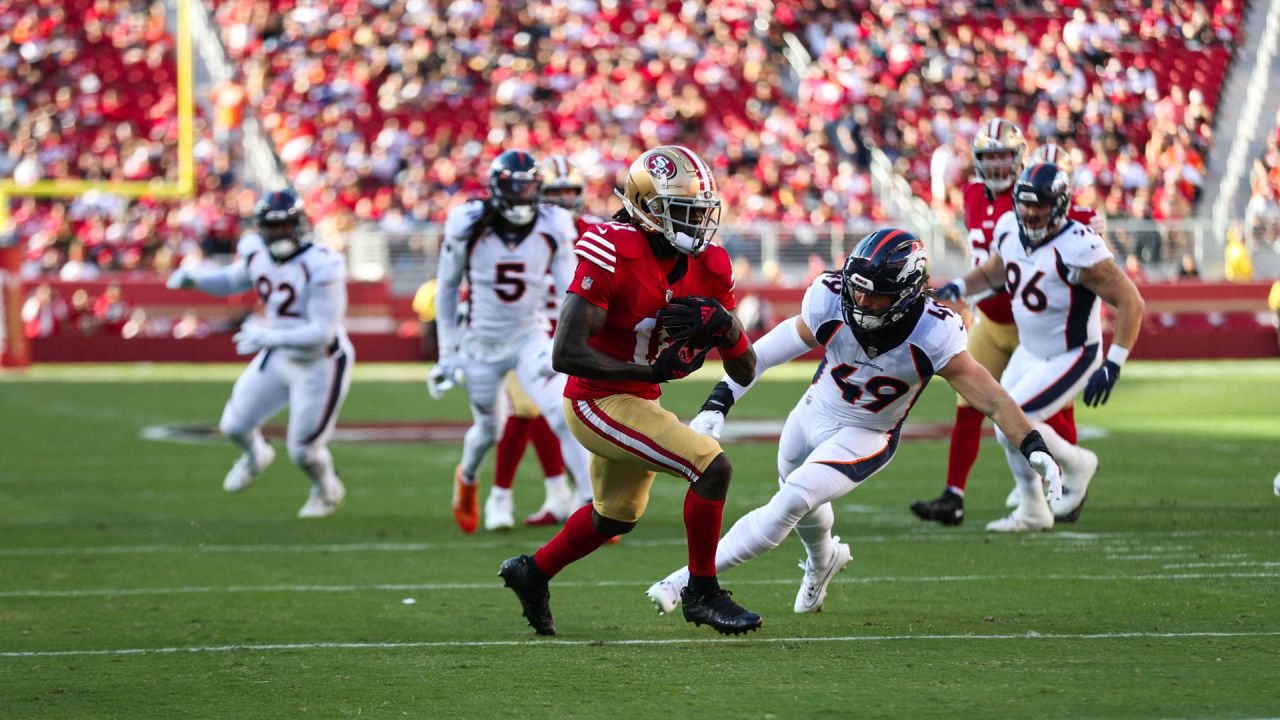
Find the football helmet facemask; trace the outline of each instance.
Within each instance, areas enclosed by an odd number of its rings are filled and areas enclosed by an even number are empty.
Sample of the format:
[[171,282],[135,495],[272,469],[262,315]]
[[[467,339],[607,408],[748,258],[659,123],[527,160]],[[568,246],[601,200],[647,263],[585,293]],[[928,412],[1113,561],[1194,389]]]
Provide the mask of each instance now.
[[566,157],[561,155],[553,155],[546,158],[540,166],[540,174],[543,180],[542,191],[542,201],[548,204],[560,206],[571,212],[576,217],[582,214],[584,208],[585,190],[585,179],[577,166]]
[[1071,192],[1069,178],[1060,166],[1041,162],[1023,171],[1014,186],[1013,194],[1015,214],[1021,234],[1032,247],[1039,246],[1058,232],[1066,219],[1070,204]]
[[623,191],[615,191],[631,218],[646,231],[661,235],[680,253],[697,255],[710,243],[719,226],[721,204],[715,179],[709,166],[693,151],[683,146],[667,145],[652,149],[639,156],[629,167]]
[[928,274],[928,259],[923,242],[911,232],[896,228],[884,228],[865,236],[853,249],[843,267],[841,296],[844,319],[850,327],[868,331],[880,330],[903,319],[923,294]]
[[1022,158],[1026,148],[1025,138],[1022,132],[1015,124],[998,117],[984,122],[972,141],[972,153],[977,173],[990,192],[997,194],[1007,191],[1013,183],[1022,164]]
[[493,160],[488,171],[490,202],[508,222],[516,226],[527,226],[535,220],[542,187],[542,182],[538,167],[532,155],[522,150],[506,150]]
[[283,262],[297,254],[308,245],[305,239],[305,218],[300,200],[294,192],[286,189],[267,193],[260,198],[254,209],[254,217],[255,225],[272,259],[278,263]]

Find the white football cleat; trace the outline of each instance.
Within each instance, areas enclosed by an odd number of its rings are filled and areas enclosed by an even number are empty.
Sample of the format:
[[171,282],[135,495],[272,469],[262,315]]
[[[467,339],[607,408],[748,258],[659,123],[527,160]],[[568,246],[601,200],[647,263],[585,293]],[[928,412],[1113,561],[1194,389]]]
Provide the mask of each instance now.
[[1276,495],[1280,497],[1280,473],[1278,473],[1273,481],[1273,490]]
[[237,460],[224,479],[223,490],[229,493],[237,493],[248,487],[257,475],[273,462],[275,458],[275,451],[269,444],[265,444],[261,452],[252,454],[246,452]]
[[1016,483],[1006,498],[1004,504],[1007,509],[1016,509],[1020,503],[1020,494]]
[[513,498],[509,489],[505,490],[494,487],[486,500],[483,512],[484,524],[485,529],[489,531],[510,530],[514,527],[514,511]]
[[297,517],[306,519],[326,517],[333,514],[345,499],[345,485],[335,476],[323,483],[324,488],[313,486],[306,503],[298,510]]
[[851,560],[851,552],[848,544],[841,543],[838,535],[832,538],[834,545],[831,557],[823,568],[812,567],[808,559],[800,562],[799,566],[805,573],[794,604],[794,611],[799,614],[821,612],[827,593],[828,586],[835,574],[841,571]]
[[1024,514],[1019,510],[1015,510],[1011,513],[1000,519],[989,522],[986,526],[986,531],[1007,533],[1045,531],[1051,529],[1054,524],[1054,518],[1047,510],[1041,514]]
[[1097,470],[1099,462],[1096,453],[1079,447],[1080,460],[1070,468],[1063,466],[1063,497],[1059,500],[1050,500],[1049,505],[1055,520],[1059,522],[1072,523],[1077,520],[1087,495],[1088,487]]
[[655,583],[646,591],[646,595],[653,603],[661,616],[670,613],[679,605],[682,591],[687,585],[689,580],[689,574],[687,568],[681,568],[662,580]]
[[577,508],[574,495],[561,475],[557,481],[549,481],[544,483],[546,495],[541,508],[533,514],[525,518],[524,524],[529,526],[552,525],[562,524]]

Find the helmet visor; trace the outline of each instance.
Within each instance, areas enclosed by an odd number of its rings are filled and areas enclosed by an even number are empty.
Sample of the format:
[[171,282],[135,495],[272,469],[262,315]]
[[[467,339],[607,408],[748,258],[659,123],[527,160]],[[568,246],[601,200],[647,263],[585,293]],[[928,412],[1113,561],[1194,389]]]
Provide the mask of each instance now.
[[660,196],[650,201],[650,212],[664,221],[664,230],[669,235],[680,234],[699,240],[699,248],[710,242],[718,230],[721,208],[720,199],[713,194],[708,197],[694,198],[671,196]]

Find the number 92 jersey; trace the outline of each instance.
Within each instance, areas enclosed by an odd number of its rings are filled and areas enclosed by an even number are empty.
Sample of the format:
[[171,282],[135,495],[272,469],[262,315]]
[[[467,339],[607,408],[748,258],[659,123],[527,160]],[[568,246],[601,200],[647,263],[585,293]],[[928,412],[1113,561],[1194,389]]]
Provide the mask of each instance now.
[[996,225],[996,249],[1004,262],[1006,287],[1010,294],[1021,345],[1039,358],[1049,358],[1071,349],[1101,342],[1102,334],[1099,303],[1096,295],[1079,283],[1080,270],[1113,258],[1102,237],[1087,226],[1073,219],[1054,237],[1035,248],[1029,248],[1022,241],[1015,214],[1008,211]]
[[[307,245],[302,251],[285,261],[278,263],[271,258],[261,238],[255,234],[247,234],[237,245],[237,255],[243,260],[251,287],[263,304],[267,328],[284,329],[304,325],[311,321],[309,302],[315,287],[332,283],[345,283],[347,276],[346,260],[341,253],[319,245]],[[324,348],[292,349],[291,354],[304,356],[324,350]],[[336,335],[342,335],[344,329],[340,326],[334,330]]]
[[[800,317],[825,349],[825,355],[802,402],[817,409],[826,418],[850,425],[887,432],[899,427],[933,374],[966,348],[967,336],[960,316],[929,298],[923,298],[924,306],[907,338],[893,348],[882,351],[873,358],[845,325],[841,302],[841,273],[826,273],[818,278],[805,293]],[[912,322],[910,314],[900,322]]]

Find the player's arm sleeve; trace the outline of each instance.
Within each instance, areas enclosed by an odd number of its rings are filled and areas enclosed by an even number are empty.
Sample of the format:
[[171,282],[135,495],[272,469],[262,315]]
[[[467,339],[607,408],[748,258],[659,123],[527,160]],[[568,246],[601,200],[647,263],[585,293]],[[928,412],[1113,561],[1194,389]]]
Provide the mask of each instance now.
[[304,324],[287,328],[271,328],[264,331],[263,344],[269,347],[293,347],[302,348],[323,347],[329,345],[336,336],[347,307],[347,295],[345,282],[340,280],[321,284],[312,284],[309,290],[310,294],[307,301],[307,320]]
[[756,356],[755,373],[751,383],[747,385],[740,385],[727,375],[722,378],[733,394],[736,403],[759,379],[770,368],[788,362],[804,354],[819,344],[800,315],[782,321],[752,345]]
[[435,305],[438,346],[442,355],[446,357],[454,352],[457,346],[457,317],[459,290],[464,275],[465,255],[466,249],[464,244],[458,240],[447,238],[442,245],[437,271],[436,298]]
[[247,268],[247,261],[238,259],[229,266],[208,270],[196,270],[190,271],[189,276],[197,289],[209,294],[219,296],[226,296],[238,294],[250,289],[252,285]]

